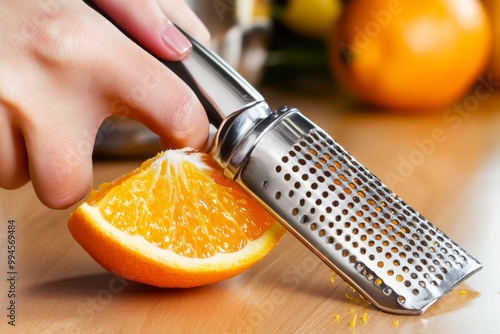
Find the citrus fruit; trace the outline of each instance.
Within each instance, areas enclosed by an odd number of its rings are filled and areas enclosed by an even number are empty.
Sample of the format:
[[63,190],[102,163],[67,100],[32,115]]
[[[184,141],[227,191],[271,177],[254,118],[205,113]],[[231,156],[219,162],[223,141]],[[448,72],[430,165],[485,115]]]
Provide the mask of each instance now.
[[430,110],[449,105],[464,95],[483,70],[489,58],[491,46],[491,34],[490,23],[482,4],[477,0],[422,0],[418,1],[406,0],[351,0],[346,4],[332,35],[329,48],[332,66],[338,81],[357,97],[364,101],[377,106],[390,108]]
[[326,38],[329,34],[342,9],[342,4],[340,0],[280,0],[276,2],[279,9],[278,19],[286,26],[292,30],[306,37],[317,38]]
[[225,178],[222,171],[208,155],[183,149],[166,151],[145,162],[137,169],[110,183],[104,183],[88,197],[69,217],[68,227],[75,240],[104,268],[127,279],[160,287],[193,287],[212,283],[235,276],[254,264],[271,251],[285,233],[285,229],[235,183]]

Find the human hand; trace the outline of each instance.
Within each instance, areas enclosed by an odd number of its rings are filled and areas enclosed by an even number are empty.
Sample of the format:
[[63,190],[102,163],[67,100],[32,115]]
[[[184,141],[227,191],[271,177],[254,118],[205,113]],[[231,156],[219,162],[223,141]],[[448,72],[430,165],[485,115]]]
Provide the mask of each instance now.
[[[140,121],[158,134],[166,146],[175,147],[189,146],[204,149],[208,136],[208,120],[202,107],[191,90],[161,63],[126,37],[107,20],[79,0],[15,1],[0,0],[0,125],[0,188],[14,189],[31,180],[37,195],[44,204],[52,208],[66,208],[86,195],[92,185],[92,150],[97,131],[103,120],[110,115],[124,116]],[[168,60],[180,60],[190,51],[190,43],[170,24],[170,19],[202,42],[208,43],[209,33],[182,0],[94,0],[98,6],[154,54]]]

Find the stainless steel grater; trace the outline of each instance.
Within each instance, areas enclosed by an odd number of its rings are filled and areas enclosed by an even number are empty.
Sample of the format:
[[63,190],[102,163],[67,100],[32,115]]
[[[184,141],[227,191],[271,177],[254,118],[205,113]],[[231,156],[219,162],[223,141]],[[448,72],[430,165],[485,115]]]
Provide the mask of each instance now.
[[442,232],[402,200],[328,135],[294,108],[284,107],[272,111],[258,92],[220,58],[186,34],[193,44],[193,50],[185,60],[177,63],[162,61],[193,89],[204,106],[212,124],[218,128],[211,151],[215,159],[224,169],[226,176],[236,181],[271,213],[295,236],[374,306],[389,313],[413,315],[421,314],[454,287],[482,268],[481,264]]

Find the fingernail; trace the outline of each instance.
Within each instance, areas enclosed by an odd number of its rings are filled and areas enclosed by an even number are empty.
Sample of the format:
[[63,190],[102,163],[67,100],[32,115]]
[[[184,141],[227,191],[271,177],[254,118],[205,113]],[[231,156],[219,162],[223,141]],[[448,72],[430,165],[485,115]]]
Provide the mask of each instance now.
[[185,54],[190,50],[192,46],[188,39],[174,26],[172,22],[168,22],[164,27],[161,33],[162,40],[166,47],[181,56]]

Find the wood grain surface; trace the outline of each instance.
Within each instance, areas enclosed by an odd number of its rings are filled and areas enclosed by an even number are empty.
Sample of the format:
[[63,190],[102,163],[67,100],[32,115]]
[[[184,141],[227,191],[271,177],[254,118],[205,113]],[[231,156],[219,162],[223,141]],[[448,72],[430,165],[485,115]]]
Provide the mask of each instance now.
[[[313,92],[287,91],[269,87],[263,91],[274,108],[284,103],[297,107],[327,132],[406,201],[483,263],[485,268],[448,294],[422,316],[397,316],[380,312],[362,300],[337,278],[331,281],[331,271],[288,233],[282,241],[264,260],[235,278],[208,286],[192,289],[159,289],[124,280],[109,273],[96,264],[71,237],[66,226],[67,217],[75,207],[60,211],[48,209],[39,203],[30,184],[14,191],[0,190],[0,269],[3,278],[0,283],[1,307],[0,333],[440,333],[498,333],[500,320],[500,96],[493,95],[480,99],[471,94],[464,100],[466,104],[427,115],[409,115],[364,109],[337,98],[328,90]],[[94,185],[110,180],[136,167],[140,161],[96,162],[94,166]],[[15,220],[16,249],[14,290],[15,298],[7,297],[10,289],[8,259],[9,220]],[[15,327],[8,325],[11,299],[15,304]]]

